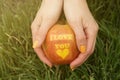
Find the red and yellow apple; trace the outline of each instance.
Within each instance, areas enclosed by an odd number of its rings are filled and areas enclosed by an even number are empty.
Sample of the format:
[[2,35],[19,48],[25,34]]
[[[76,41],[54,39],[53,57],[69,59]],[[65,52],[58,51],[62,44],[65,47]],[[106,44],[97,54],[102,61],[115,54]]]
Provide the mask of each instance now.
[[69,64],[71,62],[78,56],[79,52],[78,47],[77,49],[76,43],[75,36],[73,31],[69,25],[63,25],[57,24],[53,26],[48,32],[45,40],[42,46],[44,52],[47,58],[54,64]]

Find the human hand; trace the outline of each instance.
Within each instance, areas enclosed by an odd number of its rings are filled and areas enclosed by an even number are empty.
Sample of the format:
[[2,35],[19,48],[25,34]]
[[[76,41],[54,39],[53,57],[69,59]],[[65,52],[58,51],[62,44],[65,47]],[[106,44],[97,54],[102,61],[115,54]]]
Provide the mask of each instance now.
[[98,26],[91,13],[88,7],[86,0],[64,0],[64,9],[65,15],[67,20],[74,32],[75,33],[77,46],[80,52],[79,56],[73,61],[70,64],[71,69],[75,69],[74,68],[79,66],[86,61],[89,56],[93,53],[95,45],[97,33],[98,31]]
[[37,54],[38,56],[41,60],[42,61],[48,65],[48,66],[52,67],[52,63],[47,59],[42,50],[42,47],[41,47],[44,40],[48,31],[50,28],[52,26],[56,23],[60,15],[62,7],[63,1],[61,0],[51,0],[53,1],[49,0],[43,0],[41,6],[41,7],[38,11],[34,20],[32,23],[31,28],[32,32],[33,46],[34,50]]

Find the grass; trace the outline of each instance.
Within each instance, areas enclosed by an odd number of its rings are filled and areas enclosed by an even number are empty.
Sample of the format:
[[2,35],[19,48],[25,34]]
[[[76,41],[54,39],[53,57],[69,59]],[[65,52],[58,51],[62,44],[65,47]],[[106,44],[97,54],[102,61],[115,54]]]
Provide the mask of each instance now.
[[[60,66],[56,66],[51,69],[40,61],[38,57],[36,55],[31,46],[32,46],[31,35],[30,25],[34,18],[36,13],[40,6],[41,0],[0,0],[0,80],[120,80],[120,28],[120,0],[88,0],[88,2],[90,9],[92,13],[99,25],[100,29],[97,37],[97,41],[94,53],[84,64],[73,71],[71,71],[68,65]],[[64,16],[61,16],[61,20],[64,20]]]

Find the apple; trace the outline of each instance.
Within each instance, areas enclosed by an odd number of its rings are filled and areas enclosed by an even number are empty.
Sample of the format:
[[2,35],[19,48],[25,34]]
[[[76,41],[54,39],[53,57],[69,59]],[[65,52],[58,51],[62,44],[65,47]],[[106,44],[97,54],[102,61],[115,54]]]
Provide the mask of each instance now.
[[44,52],[46,56],[52,63],[57,65],[64,64],[68,64],[72,62],[79,54],[79,51],[76,44],[75,36],[73,31],[69,25],[63,25],[57,24],[53,26],[48,32],[45,40],[42,46]]

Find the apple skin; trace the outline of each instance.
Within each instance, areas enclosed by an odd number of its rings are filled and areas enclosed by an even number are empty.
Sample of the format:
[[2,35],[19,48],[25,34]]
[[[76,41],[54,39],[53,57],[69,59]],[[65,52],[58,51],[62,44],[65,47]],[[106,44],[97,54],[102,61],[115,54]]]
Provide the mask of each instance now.
[[48,32],[45,40],[42,46],[44,52],[46,56],[52,63],[56,65],[65,64],[70,64],[79,54],[80,53],[77,47],[74,33],[70,26],[68,25],[63,25],[57,24],[53,26]]

